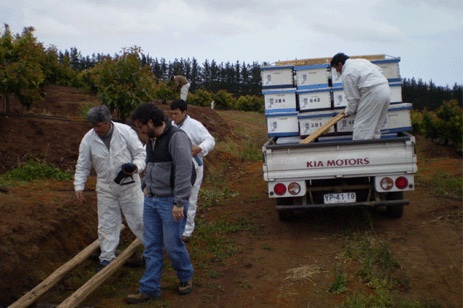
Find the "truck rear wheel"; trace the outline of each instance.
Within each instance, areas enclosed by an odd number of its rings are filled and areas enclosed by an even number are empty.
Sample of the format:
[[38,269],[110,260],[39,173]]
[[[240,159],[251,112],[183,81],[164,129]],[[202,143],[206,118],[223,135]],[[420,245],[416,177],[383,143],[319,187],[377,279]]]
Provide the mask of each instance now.
[[[386,215],[391,218],[399,218],[403,217],[404,205],[388,205],[390,206],[386,206]],[[403,200],[404,196],[403,192],[392,192],[387,194],[387,200]]]

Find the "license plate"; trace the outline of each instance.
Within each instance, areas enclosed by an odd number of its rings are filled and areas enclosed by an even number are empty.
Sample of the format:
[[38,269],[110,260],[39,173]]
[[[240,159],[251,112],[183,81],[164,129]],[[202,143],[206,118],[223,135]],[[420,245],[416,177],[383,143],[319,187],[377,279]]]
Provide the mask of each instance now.
[[334,193],[324,194],[324,204],[349,203],[352,203],[356,202],[356,193],[354,192],[346,192],[344,193]]

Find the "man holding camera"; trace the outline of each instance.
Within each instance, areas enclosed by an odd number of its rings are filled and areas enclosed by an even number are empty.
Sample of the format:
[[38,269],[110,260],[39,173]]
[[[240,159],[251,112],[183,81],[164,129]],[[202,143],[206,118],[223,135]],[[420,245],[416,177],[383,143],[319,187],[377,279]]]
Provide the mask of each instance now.
[[87,132],[81,141],[74,179],[75,194],[79,202],[85,201],[84,193],[85,183],[93,167],[97,175],[96,191],[97,195],[98,219],[98,236],[100,244],[101,253],[99,257],[101,268],[109,264],[115,257],[115,251],[119,243],[122,220],[121,211],[124,215],[129,227],[139,240],[143,243],[143,204],[144,200],[139,173],[143,171],[145,167],[146,152],[135,131],[128,125],[111,121],[110,111],[107,106],[101,105],[90,109],[87,114],[87,119],[93,128]]

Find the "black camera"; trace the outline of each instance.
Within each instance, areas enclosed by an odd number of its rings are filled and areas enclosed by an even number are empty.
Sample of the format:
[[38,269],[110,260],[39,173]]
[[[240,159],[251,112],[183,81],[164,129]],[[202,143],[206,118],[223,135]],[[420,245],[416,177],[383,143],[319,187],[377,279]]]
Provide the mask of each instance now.
[[137,168],[135,164],[131,163],[126,163],[122,165],[121,170],[113,181],[119,185],[126,185],[131,184],[136,182],[133,179],[132,175],[127,175],[133,173],[136,169]]

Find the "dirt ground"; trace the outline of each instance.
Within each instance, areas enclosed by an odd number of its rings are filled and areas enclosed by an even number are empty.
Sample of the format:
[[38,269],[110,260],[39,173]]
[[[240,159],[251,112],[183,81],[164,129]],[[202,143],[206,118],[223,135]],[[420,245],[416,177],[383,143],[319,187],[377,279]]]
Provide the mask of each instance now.
[[[449,148],[434,145],[419,137],[417,145],[419,173],[416,178],[416,190],[405,195],[411,202],[401,219],[389,219],[376,213],[363,222],[365,214],[363,210],[336,210],[314,211],[294,221],[279,222],[273,203],[266,196],[266,184],[262,179],[262,162],[238,164],[230,161],[229,189],[239,193],[224,201],[222,206],[198,212],[202,218],[229,217],[248,219],[258,228],[258,232],[239,232],[230,239],[241,252],[228,259],[216,269],[219,274],[209,280],[201,273],[196,273],[194,292],[186,296],[177,296],[172,288],[163,290],[163,307],[326,307],[339,305],[353,291],[372,292],[357,278],[348,280],[348,291],[342,295],[328,292],[329,285],[333,282],[336,264],[340,263],[340,255],[346,244],[345,232],[368,231],[391,242],[391,250],[409,281],[409,287],[400,294],[405,298],[422,302],[431,307],[462,307],[462,199],[437,197],[427,183],[440,170],[462,178],[462,159]],[[96,221],[95,194],[91,188],[87,192],[87,204],[81,205],[75,201],[72,182],[43,181],[0,191],[0,307],[6,307],[45,278],[58,267],[96,239]],[[79,141],[90,127],[80,116],[81,106],[98,104],[96,98],[74,89],[54,86],[47,88],[47,100],[27,111],[12,100],[12,115],[0,118],[0,174],[29,159],[40,159],[54,163],[65,169],[73,170],[77,158]],[[229,111],[225,117],[209,108],[190,106],[189,114],[201,121],[218,140],[233,137],[231,133],[242,125],[239,112]],[[92,297],[85,305],[96,307],[122,307],[124,297],[136,288],[142,269],[138,269],[133,278],[133,288]],[[227,158],[218,153],[211,153],[207,162]],[[54,297],[44,297],[44,302],[53,302]],[[194,237],[188,245],[192,247],[195,243]],[[351,278],[357,269],[352,268]],[[152,303],[143,307],[152,307]],[[305,274],[296,276],[297,272]]]

